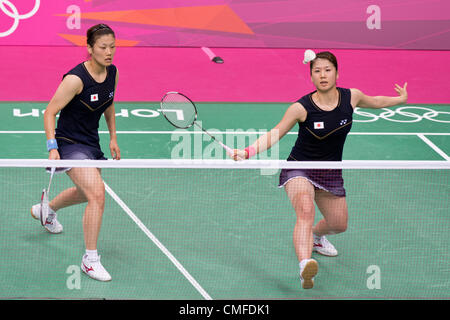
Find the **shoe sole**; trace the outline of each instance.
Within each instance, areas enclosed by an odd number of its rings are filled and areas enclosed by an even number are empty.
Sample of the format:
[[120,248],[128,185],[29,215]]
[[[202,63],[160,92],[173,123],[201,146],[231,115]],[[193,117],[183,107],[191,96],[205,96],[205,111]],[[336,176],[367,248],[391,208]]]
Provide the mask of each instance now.
[[313,288],[314,284],[314,280],[313,279],[317,273],[318,271],[318,265],[317,261],[313,260],[307,263],[304,268],[301,274],[302,279],[303,279],[302,285],[303,289],[309,289]]
[[338,256],[338,253],[334,254],[328,254],[321,252],[317,249],[313,248],[313,251],[318,253],[324,256],[333,257]]
[[31,207],[30,213],[32,217],[36,220],[39,220],[39,218],[36,218],[33,214],[33,210]]

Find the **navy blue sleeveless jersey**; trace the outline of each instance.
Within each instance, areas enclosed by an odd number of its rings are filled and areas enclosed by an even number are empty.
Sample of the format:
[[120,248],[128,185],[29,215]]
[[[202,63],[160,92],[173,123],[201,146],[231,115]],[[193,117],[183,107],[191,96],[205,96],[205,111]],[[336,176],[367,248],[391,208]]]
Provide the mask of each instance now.
[[304,122],[299,122],[299,130],[298,137],[289,157],[288,160],[293,161],[342,161],[343,148],[346,138],[351,128],[352,124],[353,107],[351,105],[351,94],[350,89],[341,88],[337,88],[339,95],[339,99],[337,107],[330,111],[323,110],[316,105],[311,97],[314,92],[304,96],[297,101],[307,110],[307,116]]
[[81,93],[77,95],[61,110],[57,125],[55,132],[56,139],[71,143],[80,143],[100,149],[98,130],[100,119],[103,113],[113,102],[117,69],[114,65],[108,66],[106,79],[101,83],[96,82],[89,73],[83,63],[81,63],[64,75],[63,78],[69,74],[77,75],[83,81],[83,89]]

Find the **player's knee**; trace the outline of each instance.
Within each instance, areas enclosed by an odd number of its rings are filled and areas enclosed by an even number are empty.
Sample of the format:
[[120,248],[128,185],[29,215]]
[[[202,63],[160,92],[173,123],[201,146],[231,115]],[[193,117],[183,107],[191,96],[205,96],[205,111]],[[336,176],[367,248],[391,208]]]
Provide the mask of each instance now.
[[102,190],[100,190],[95,193],[94,198],[95,196],[95,201],[99,203],[104,204],[105,200],[105,194],[104,189]]
[[345,232],[347,229],[347,222],[337,222],[329,226],[331,235],[332,234],[336,234]]
[[313,200],[312,200],[310,195],[306,194],[301,194],[301,193],[297,195],[296,195],[294,199],[294,207],[296,211],[297,214],[300,218],[307,219],[309,218],[314,219],[315,211],[315,206]]
[[94,188],[89,192],[88,201],[103,205],[105,201],[105,189],[103,184],[99,186],[95,188]]

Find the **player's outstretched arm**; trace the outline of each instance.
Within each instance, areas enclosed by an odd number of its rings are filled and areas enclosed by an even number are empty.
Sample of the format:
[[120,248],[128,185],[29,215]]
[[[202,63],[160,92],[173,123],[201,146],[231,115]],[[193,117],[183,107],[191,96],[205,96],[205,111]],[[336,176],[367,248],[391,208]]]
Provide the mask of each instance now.
[[357,89],[351,89],[352,98],[351,99],[352,106],[355,108],[357,107],[366,108],[385,108],[407,103],[407,97],[408,99],[407,88],[407,84],[406,81],[402,87],[396,84],[394,90],[397,92],[398,96],[370,96],[366,95],[361,91]]
[[253,144],[246,148],[241,150],[239,149],[235,149],[233,155],[231,155],[231,158],[236,161],[250,158],[255,155],[269,149],[279,141],[285,134],[291,130],[294,125],[298,122],[303,122],[306,118],[306,111],[300,103],[296,102],[290,106],[285,113],[281,121],[272,129],[268,132],[257,139]]

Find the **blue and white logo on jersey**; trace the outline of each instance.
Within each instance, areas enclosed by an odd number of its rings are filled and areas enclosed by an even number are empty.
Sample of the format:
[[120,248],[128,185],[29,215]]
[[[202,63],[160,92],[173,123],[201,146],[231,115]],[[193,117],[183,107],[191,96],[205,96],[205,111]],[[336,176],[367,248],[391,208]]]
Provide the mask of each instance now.
[[113,98],[114,94],[114,90],[113,92],[110,92],[109,97],[109,98]]

